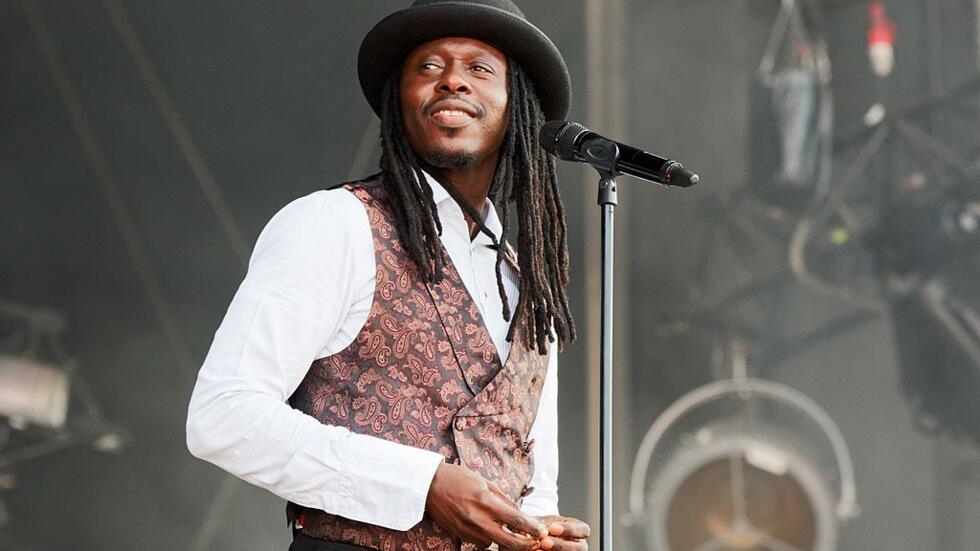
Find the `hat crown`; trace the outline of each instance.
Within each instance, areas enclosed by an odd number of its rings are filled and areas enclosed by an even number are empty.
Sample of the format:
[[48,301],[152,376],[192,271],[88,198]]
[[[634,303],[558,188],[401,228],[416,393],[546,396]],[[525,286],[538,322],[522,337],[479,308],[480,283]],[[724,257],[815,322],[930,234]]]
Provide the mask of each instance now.
[[526,21],[526,17],[516,4],[509,0],[416,0],[411,7],[418,7],[443,4],[480,5],[494,8],[506,11]]
[[358,73],[364,93],[374,111],[380,116],[382,111],[382,97],[386,79],[399,69],[407,54],[420,44],[437,39],[451,37],[466,37],[482,41],[494,46],[516,62],[532,80],[545,117],[549,119],[563,119],[568,111],[571,95],[570,77],[564,60],[554,43],[539,29],[529,22],[523,13],[512,0],[414,0],[411,6],[391,14],[376,24],[363,39],[358,56]]

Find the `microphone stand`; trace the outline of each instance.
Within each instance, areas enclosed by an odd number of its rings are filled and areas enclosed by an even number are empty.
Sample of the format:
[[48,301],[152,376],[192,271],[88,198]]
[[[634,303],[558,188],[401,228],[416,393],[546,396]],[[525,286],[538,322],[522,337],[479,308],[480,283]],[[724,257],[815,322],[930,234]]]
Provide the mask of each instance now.
[[[578,146],[575,160],[588,163],[598,172],[600,177],[597,202],[601,209],[602,261],[600,307],[601,312],[600,345],[600,429],[601,453],[599,465],[600,473],[600,551],[613,551],[612,537],[613,475],[612,447],[613,423],[612,407],[613,399],[613,372],[614,246],[614,212],[618,202],[616,178],[621,174],[617,167],[621,160],[622,151],[617,143],[598,136],[584,139]],[[698,176],[684,169],[677,173],[686,177],[688,183],[677,183],[683,187],[688,187],[698,182]],[[670,185],[669,169],[663,183]],[[627,158],[634,153],[628,148],[626,154]]]
[[613,490],[612,475],[613,379],[612,375],[613,361],[613,298],[614,266],[614,211],[618,202],[616,178],[619,174],[615,169],[619,156],[619,149],[615,142],[604,141],[583,149],[584,160],[597,170],[600,177],[597,202],[601,209],[602,261],[600,307],[601,311],[600,350],[600,430],[601,452],[599,465],[600,471],[600,551],[612,551],[612,522]]

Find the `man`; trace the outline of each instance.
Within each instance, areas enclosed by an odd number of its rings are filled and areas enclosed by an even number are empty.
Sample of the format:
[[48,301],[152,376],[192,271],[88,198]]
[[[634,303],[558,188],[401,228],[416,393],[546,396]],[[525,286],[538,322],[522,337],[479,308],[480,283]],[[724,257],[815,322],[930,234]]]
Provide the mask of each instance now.
[[[362,41],[358,71],[366,98],[382,120],[382,171],[378,176],[298,199],[275,216],[259,238],[246,277],[220,327],[200,373],[188,411],[187,438],[190,452],[291,501],[286,512],[294,531],[293,550],[446,550],[494,546],[510,550],[586,551],[589,526],[557,514],[556,365],[550,344],[575,338],[565,290],[568,266],[564,215],[558,195],[553,161],[538,147],[537,131],[546,118],[564,118],[571,97],[568,73],[558,49],[508,0],[420,0],[378,23]],[[506,240],[509,204],[515,203],[519,223],[516,255]],[[501,220],[494,203],[505,209]]]

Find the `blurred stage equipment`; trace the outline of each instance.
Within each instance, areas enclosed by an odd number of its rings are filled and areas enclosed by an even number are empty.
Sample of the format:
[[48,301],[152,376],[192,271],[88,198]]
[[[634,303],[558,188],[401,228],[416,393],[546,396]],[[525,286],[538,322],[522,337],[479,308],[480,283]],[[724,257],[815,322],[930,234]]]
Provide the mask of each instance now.
[[758,190],[764,197],[782,206],[800,207],[814,195],[825,193],[830,181],[830,173],[833,118],[830,62],[826,44],[813,28],[819,27],[820,15],[818,11],[805,9],[804,2],[793,0],[782,0],[759,70],[760,81],[769,89],[771,109],[777,131],[780,156],[779,167],[776,174],[758,183]]
[[879,0],[870,0],[869,5],[869,15],[868,48],[869,58],[873,72],[879,77],[884,78],[890,76],[894,65],[895,24],[888,18],[883,2]]
[[917,426],[928,433],[945,432],[980,444],[980,284],[980,181],[980,170],[977,179],[954,185],[936,183],[921,175],[910,179],[896,191],[868,240],[889,295],[905,390],[914,409]]
[[68,409],[69,379],[67,374],[56,367],[21,358],[0,356],[0,416],[5,416],[13,427],[24,429],[31,423],[48,428],[59,428],[64,425]]
[[[918,427],[928,434],[944,433],[980,444],[980,294],[980,183],[980,135],[977,131],[976,103],[980,94],[980,74],[910,105],[893,109],[878,122],[839,137],[838,142],[840,157],[849,159],[827,200],[805,213],[791,244],[791,266],[800,280],[820,282],[812,287],[842,290],[855,287],[857,281],[831,277],[826,263],[820,260],[826,247],[819,238],[838,226],[863,247],[868,266],[866,277],[876,279],[879,295],[892,319],[903,384]],[[959,116],[966,107],[973,112],[973,117]]]
[[[79,442],[88,443],[99,451],[112,452],[120,450],[127,440],[125,433],[105,420],[97,403],[78,374],[76,365],[63,346],[64,318],[52,310],[29,306],[0,298],[0,417],[6,421],[0,428],[0,472],[14,464],[59,450]],[[13,475],[8,475],[9,485],[13,485]]]
[[[0,492],[17,487],[17,478],[10,468],[17,464],[61,450],[77,443],[87,443],[100,452],[117,452],[123,448],[128,439],[123,430],[106,422],[96,401],[77,372],[77,366],[63,347],[64,317],[52,310],[25,305],[0,297]],[[7,515],[4,503],[0,498],[0,549],[21,550],[9,532],[9,525],[14,520]]]
[[[772,99],[773,133],[779,137],[781,158],[768,164],[754,183],[770,187],[751,190],[774,206],[801,206],[788,246],[789,263],[773,274],[760,273],[750,254],[765,259],[747,239],[732,239],[730,231],[709,233],[740,243],[724,243],[739,270],[727,265],[721,281],[694,295],[707,304],[675,325],[701,329],[729,325],[734,316],[764,326],[750,336],[742,320],[739,335],[769,342],[764,345],[785,358],[798,353],[805,342],[847,332],[850,325],[891,313],[905,388],[921,429],[980,441],[980,223],[980,134],[977,130],[980,76],[953,84],[930,82],[929,96],[909,105],[893,105],[841,135],[821,134],[819,111],[831,105],[818,100],[821,78],[812,29],[820,29],[814,2],[784,1],[759,71]],[[630,520],[649,551],[757,550],[826,551],[836,549],[841,522],[856,514],[854,473],[845,443],[827,413],[799,391],[746,373],[743,361],[732,377],[696,388],[675,401],[654,421],[637,451],[630,486]],[[758,313],[773,313],[773,304],[743,304],[782,283],[786,274],[819,292],[841,298],[852,313],[829,322],[824,329],[786,343],[779,343],[779,328]],[[894,68],[894,55],[882,50],[894,44],[894,28],[881,3],[864,0],[871,16],[869,51],[881,102],[886,79]],[[742,202],[725,204],[703,219],[725,228],[750,228],[764,218],[749,220]],[[806,190],[818,182],[804,202],[793,202],[779,188]],[[965,485],[961,480],[946,482],[937,468],[938,486]],[[830,187],[832,152],[840,166]],[[711,268],[705,260],[695,272],[703,277]],[[954,534],[940,517],[937,532]],[[740,286],[735,278],[747,273],[753,280]],[[955,505],[939,504],[940,516]],[[721,299],[703,300],[720,290]]]
[[741,340],[733,340],[733,377],[699,387],[678,399],[659,416],[644,437],[636,457],[630,485],[630,509],[633,525],[642,526],[647,548],[652,551],[751,550],[792,551],[834,551],[841,522],[857,514],[853,467],[844,439],[829,415],[808,397],[785,385],[747,376]]

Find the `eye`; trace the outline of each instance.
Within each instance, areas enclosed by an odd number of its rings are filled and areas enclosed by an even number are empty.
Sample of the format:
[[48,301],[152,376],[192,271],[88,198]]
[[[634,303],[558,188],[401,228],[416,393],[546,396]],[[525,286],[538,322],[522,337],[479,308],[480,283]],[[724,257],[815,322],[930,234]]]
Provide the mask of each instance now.
[[420,70],[424,71],[428,71],[437,70],[441,68],[437,63],[433,62],[424,62],[419,65]]
[[471,66],[471,70],[475,72],[481,73],[494,74],[495,72],[492,67],[482,64],[476,64]]

